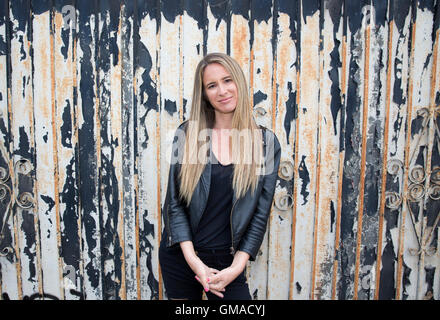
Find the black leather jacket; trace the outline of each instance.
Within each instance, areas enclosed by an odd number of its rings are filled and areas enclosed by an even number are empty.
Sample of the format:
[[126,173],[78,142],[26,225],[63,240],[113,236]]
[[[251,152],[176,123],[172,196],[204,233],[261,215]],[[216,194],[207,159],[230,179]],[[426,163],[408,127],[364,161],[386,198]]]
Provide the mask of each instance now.
[[[261,126],[263,131],[265,162],[267,174],[259,176],[259,182],[254,194],[250,190],[242,197],[237,200],[234,193],[230,220],[232,241],[231,253],[234,254],[236,250],[247,252],[250,256],[251,261],[255,260],[264,237],[272,203],[276,184],[281,153],[281,148],[278,140],[273,132]],[[193,194],[189,206],[184,205],[179,198],[178,181],[178,174],[181,164],[172,157],[178,155],[179,137],[175,135],[173,143],[173,150],[169,173],[167,192],[162,213],[165,226],[163,236],[167,247],[171,247],[183,241],[192,240],[192,236],[197,227],[205,208],[209,193],[211,173],[211,163],[208,161]],[[176,132],[184,133],[186,121],[179,126]]]

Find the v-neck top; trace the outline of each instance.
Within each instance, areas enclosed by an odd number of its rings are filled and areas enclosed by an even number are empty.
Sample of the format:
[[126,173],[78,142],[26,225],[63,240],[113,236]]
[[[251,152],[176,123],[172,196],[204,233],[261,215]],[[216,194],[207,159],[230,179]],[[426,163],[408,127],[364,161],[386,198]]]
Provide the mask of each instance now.
[[231,246],[231,236],[230,215],[232,208],[233,190],[232,186],[233,164],[223,165],[218,161],[213,153],[212,154],[211,175],[210,189],[206,207],[203,213],[197,229],[193,237],[193,244],[196,249],[229,249]]

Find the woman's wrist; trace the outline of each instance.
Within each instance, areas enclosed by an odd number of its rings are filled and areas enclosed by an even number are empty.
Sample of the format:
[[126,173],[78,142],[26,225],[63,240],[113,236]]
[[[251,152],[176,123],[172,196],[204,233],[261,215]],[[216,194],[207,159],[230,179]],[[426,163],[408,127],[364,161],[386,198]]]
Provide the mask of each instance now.
[[237,275],[237,276],[241,273],[242,273],[245,268],[250,256],[248,253],[241,251],[237,251],[234,256],[234,259],[230,267]]

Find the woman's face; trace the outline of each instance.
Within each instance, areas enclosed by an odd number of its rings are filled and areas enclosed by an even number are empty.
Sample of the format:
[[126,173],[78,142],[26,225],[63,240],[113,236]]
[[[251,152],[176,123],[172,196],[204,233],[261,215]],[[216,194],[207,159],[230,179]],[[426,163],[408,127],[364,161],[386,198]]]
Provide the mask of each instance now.
[[205,93],[205,95],[210,103],[217,112],[224,113],[234,113],[237,103],[238,93],[237,87],[231,76],[225,68],[220,63],[211,63],[205,67],[202,80]]

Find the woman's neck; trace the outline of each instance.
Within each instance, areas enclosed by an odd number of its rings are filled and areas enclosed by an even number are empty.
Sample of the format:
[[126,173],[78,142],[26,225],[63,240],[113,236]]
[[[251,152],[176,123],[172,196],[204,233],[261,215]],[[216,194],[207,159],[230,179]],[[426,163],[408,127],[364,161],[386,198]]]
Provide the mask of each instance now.
[[231,129],[232,127],[232,123],[233,113],[231,113],[225,114],[216,112],[215,117],[214,125],[213,128],[216,129]]

